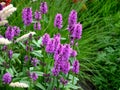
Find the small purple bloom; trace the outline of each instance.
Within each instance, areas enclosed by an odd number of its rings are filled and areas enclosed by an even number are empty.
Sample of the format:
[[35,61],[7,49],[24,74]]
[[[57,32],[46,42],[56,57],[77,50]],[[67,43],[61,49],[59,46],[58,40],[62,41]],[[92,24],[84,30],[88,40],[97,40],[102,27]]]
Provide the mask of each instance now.
[[47,45],[46,48],[46,52],[49,53],[54,53],[55,47],[54,40],[49,40]]
[[47,45],[49,40],[50,40],[50,35],[46,33],[45,33],[42,38],[42,45],[46,45],[45,46]]
[[41,20],[42,18],[42,16],[40,12],[38,11],[36,11],[35,14],[34,18],[37,20]]
[[9,73],[5,73],[2,78],[3,83],[5,84],[9,84],[11,82],[12,78],[11,74]]
[[31,45],[30,47],[30,51],[32,52],[33,51],[33,47]]
[[14,51],[10,50],[9,49],[8,54],[9,59],[12,59],[13,52]]
[[27,26],[31,24],[32,22],[32,9],[30,8],[24,8],[22,12],[22,18],[25,26],[26,25]]
[[74,60],[73,65],[72,71],[76,74],[80,73],[79,72],[79,66],[80,68],[79,63],[79,61],[78,60]]
[[23,43],[26,45],[28,45],[29,41],[27,40]]
[[32,58],[31,63],[33,66],[37,66],[38,62],[39,61],[35,58]]
[[48,7],[46,2],[42,2],[40,6],[40,11],[42,14],[46,14],[48,11]]
[[20,34],[20,28],[16,26],[13,27],[14,33],[14,35],[17,36]]
[[60,82],[64,85],[65,85],[69,82],[63,78],[60,78]]
[[6,51],[7,50],[7,46],[5,44],[2,49],[2,51]]
[[63,22],[62,18],[62,14],[57,14],[55,17],[54,23],[55,24],[53,25],[59,29],[63,28],[62,27],[62,22]]
[[34,35],[30,34],[29,35],[29,39],[32,40],[32,36]]
[[72,45],[73,47],[74,43],[74,39],[71,39],[70,41],[70,45]]
[[27,44],[26,49],[26,51],[29,51],[29,47],[30,48]]
[[36,81],[38,79],[38,75],[36,73],[32,73],[31,72],[30,77],[33,81]]
[[77,54],[76,50],[72,50],[71,53],[71,57],[76,57],[77,55]]
[[14,38],[15,34],[13,28],[14,27],[9,26],[8,27],[5,33],[5,37],[9,40],[12,40]]
[[26,54],[24,58],[24,59],[26,63],[29,59],[29,58]]
[[34,29],[37,30],[41,30],[41,26],[40,22],[36,22],[35,24],[34,22]]

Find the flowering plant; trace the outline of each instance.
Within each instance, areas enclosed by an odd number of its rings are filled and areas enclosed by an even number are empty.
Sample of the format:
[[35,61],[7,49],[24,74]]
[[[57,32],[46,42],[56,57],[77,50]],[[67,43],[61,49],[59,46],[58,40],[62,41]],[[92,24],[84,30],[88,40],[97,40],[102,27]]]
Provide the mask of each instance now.
[[[0,85],[8,85],[11,87],[18,87],[27,88],[31,90],[34,88],[35,89],[39,88],[43,90],[59,90],[68,88],[77,89],[81,87],[77,86],[76,85],[78,80],[77,75],[79,72],[80,65],[79,62],[76,57],[77,55],[77,51],[73,49],[77,43],[77,41],[81,38],[82,32],[82,24],[78,23],[77,20],[77,12],[74,10],[71,11],[69,15],[68,21],[68,25],[67,29],[69,33],[68,37],[69,41],[68,43],[63,43],[64,39],[61,35],[62,31],[63,23],[63,18],[61,13],[56,14],[54,21],[54,27],[59,30],[55,33],[51,35],[47,33],[45,33],[40,38],[40,32],[44,32],[44,29],[41,24],[41,20],[45,21],[44,16],[45,18],[45,16],[49,10],[48,9],[47,2],[42,2],[40,6],[40,10],[36,11],[35,12],[33,16],[33,13],[32,8],[27,7],[22,10],[22,19],[24,24],[24,28],[27,33],[28,34],[25,34],[20,37],[21,31],[19,27],[17,26],[12,26],[8,25],[4,37],[1,34],[0,39],[1,48],[2,52],[0,52],[0,64],[2,69],[0,71],[2,80]],[[30,32],[26,31],[26,26],[27,28],[30,24],[34,23],[33,27],[34,27],[35,32]]]

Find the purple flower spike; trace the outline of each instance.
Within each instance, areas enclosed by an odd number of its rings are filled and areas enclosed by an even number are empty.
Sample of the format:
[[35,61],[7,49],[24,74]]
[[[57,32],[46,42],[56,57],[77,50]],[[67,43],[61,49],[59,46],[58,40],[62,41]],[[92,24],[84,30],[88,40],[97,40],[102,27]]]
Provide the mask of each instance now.
[[15,35],[13,34],[15,34],[13,28],[14,27],[9,26],[8,27],[5,33],[5,37],[9,40],[12,40],[13,39]]
[[10,50],[9,49],[8,54],[9,59],[12,59],[13,52],[14,51]]
[[77,54],[76,50],[72,50],[71,53],[71,57],[76,57],[77,55]]
[[80,73],[79,72],[79,66],[80,68],[79,63],[79,62],[80,61],[76,60],[73,62],[73,66],[72,71],[76,74]]
[[62,22],[63,22],[62,18],[62,14],[57,14],[55,17],[54,23],[55,24],[53,25],[59,29],[63,28],[62,27]]
[[24,59],[26,63],[29,59],[30,58],[26,55],[24,58]]
[[34,29],[37,30],[41,30],[41,26],[40,22],[36,22],[34,25]]
[[68,20],[68,24],[71,25],[73,25],[77,23],[77,12],[74,10],[73,9],[70,13]]
[[79,23],[75,25],[74,30],[71,36],[75,39],[80,39],[82,34],[82,25]]
[[2,47],[2,51],[6,51],[8,47],[5,45]]
[[32,73],[31,72],[30,77],[33,81],[36,81],[38,79],[38,75],[36,73]]
[[32,58],[31,63],[33,66],[37,66],[38,60],[36,58]]
[[11,74],[9,73],[5,73],[2,78],[3,83],[5,84],[9,84],[11,82],[12,78]]
[[74,28],[74,26],[77,22],[77,12],[74,10],[72,10],[69,15],[68,22],[68,29],[70,33],[72,33]]
[[46,14],[48,11],[48,7],[46,2],[42,2],[40,6],[40,11],[42,14]]
[[42,18],[42,16],[40,12],[38,11],[36,11],[35,14],[34,18],[37,20],[41,20]]
[[22,18],[25,26],[26,25],[27,26],[31,24],[32,22],[32,9],[30,8],[24,8],[22,12]]
[[47,45],[49,40],[50,40],[50,38],[49,34],[45,33],[42,38],[42,45],[46,45],[45,46]]

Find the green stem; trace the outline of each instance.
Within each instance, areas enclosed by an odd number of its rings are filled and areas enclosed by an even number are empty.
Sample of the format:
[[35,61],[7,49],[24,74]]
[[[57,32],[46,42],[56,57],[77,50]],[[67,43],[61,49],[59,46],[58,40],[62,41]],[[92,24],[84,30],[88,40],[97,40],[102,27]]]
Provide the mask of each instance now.
[[73,77],[72,84],[74,84],[74,74]]
[[59,80],[57,75],[57,88],[59,89],[59,81],[58,80]]
[[63,90],[64,90],[64,83],[62,89]]

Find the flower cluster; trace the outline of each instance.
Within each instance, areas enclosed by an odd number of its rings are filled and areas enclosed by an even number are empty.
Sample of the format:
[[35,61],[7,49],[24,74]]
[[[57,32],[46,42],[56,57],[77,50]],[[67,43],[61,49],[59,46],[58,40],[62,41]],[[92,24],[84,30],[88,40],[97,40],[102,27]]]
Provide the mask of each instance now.
[[[53,39],[50,39],[49,34],[45,33],[47,34],[43,35],[42,42],[43,44],[46,48],[46,52],[48,53],[55,54],[53,55],[54,57],[54,61],[55,59],[54,64],[54,68],[52,70],[53,75],[55,76],[59,75],[60,72],[64,72],[62,73],[67,74],[70,70],[70,63],[69,61],[70,57],[76,57],[77,53],[76,51],[71,48],[69,44],[64,44],[64,45],[60,43],[60,34],[55,35]],[[74,72],[77,74],[79,71],[79,64],[73,64],[73,70],[74,68],[73,72]],[[75,71],[76,69],[76,72]]]
[[37,74],[33,72],[34,73],[30,73],[30,78],[34,81],[36,81],[38,79],[38,75]]
[[36,11],[34,14],[36,15],[33,17],[37,20],[41,20],[42,18],[41,12],[40,11]]
[[68,30],[70,33],[70,37],[72,42],[74,43],[74,40],[79,39],[81,38],[82,32],[82,25],[79,23],[77,23],[77,12],[74,10],[73,9],[69,15],[68,22]]
[[30,8],[24,8],[22,12],[22,18],[25,26],[26,25],[27,26],[31,24],[32,22],[32,9]]
[[[69,72],[76,74],[80,73],[79,72],[80,65],[78,60],[76,60],[77,52],[74,47],[71,46],[70,42],[68,43],[62,44],[62,37],[60,33],[55,34],[51,39],[50,35],[47,33],[46,33],[40,38],[38,42],[36,40],[36,36],[34,39],[33,35],[37,34],[34,32],[30,32],[21,36],[22,37],[17,38],[13,44],[18,45],[20,46],[20,52],[19,54],[19,50],[13,51],[11,51],[15,49],[6,45],[10,44],[13,41],[14,37],[19,35],[20,33],[20,28],[16,26],[8,26],[6,31],[5,34],[5,39],[1,34],[0,37],[0,44],[4,44],[3,48],[2,46],[2,51],[8,56],[7,60],[2,63],[5,67],[9,67],[13,66],[14,68],[14,63],[17,63],[13,60],[17,59],[19,63],[18,67],[18,69],[20,65],[23,66],[18,72],[22,70],[23,73],[27,71],[28,71],[28,73],[31,83],[36,84],[37,80],[41,74],[42,72],[44,78],[40,80],[43,80],[45,82],[45,85],[47,85],[46,83],[51,82],[55,82],[57,78],[57,85],[52,86],[52,89],[57,86],[57,90],[59,87],[58,83],[60,83],[64,85],[67,85],[69,78]],[[33,22],[34,24],[34,29],[37,30],[41,30],[41,25],[39,20],[43,19],[42,18],[42,15],[47,13],[48,11],[48,7],[46,2],[42,2],[40,6],[40,11],[36,11],[34,14],[34,18],[32,17],[32,8],[24,8],[22,12],[22,18],[25,26],[27,26],[31,24]],[[81,38],[82,32],[82,25],[79,23],[77,23],[77,12],[74,10],[72,10],[69,16],[68,25],[68,30],[70,33],[70,39],[71,37],[73,41],[77,39],[77,40]],[[12,77],[10,73],[7,73],[3,75],[2,80],[4,84],[9,84],[9,86],[15,87],[28,88],[29,86],[27,84],[19,82],[12,82],[11,84],[12,78]],[[58,28],[59,30],[62,29],[63,25],[63,21],[62,14],[58,13],[60,14],[56,14],[54,21],[54,27]],[[50,57],[50,61],[48,64],[46,57],[49,57],[52,56],[52,60]],[[43,53],[48,55],[44,56],[43,58],[42,55],[40,57],[39,55]],[[35,50],[37,51],[34,50],[39,48],[40,48],[44,51]],[[19,61],[19,59],[24,59],[24,61]],[[41,70],[41,72],[40,73],[35,70]],[[18,49],[19,47],[15,47],[16,50],[16,48]],[[39,59],[43,59],[44,60],[39,60]],[[40,67],[37,66],[40,65]],[[25,70],[24,70],[24,66],[25,68]],[[35,20],[34,22],[33,19]],[[4,42],[7,41],[6,43]],[[0,19],[1,21],[1,17]],[[14,51],[14,55],[13,53]]]
[[48,11],[48,7],[46,2],[42,2],[40,6],[40,11],[42,14],[46,14]]
[[3,84],[8,84],[12,81],[12,77],[10,73],[5,73],[2,78],[2,81],[5,83]]
[[22,12],[22,18],[25,26],[26,25],[27,26],[31,24],[32,22],[32,20],[34,24],[34,30],[41,30],[41,25],[39,20],[43,19],[42,18],[42,14],[46,14],[48,10],[48,7],[46,2],[42,2],[40,6],[40,10],[38,11],[37,9],[34,13],[34,19],[37,21],[34,21],[33,20],[32,13],[32,8],[24,8]]
[[34,25],[34,30],[41,30],[41,26],[40,22],[36,22]]
[[13,26],[8,26],[6,32],[5,33],[5,37],[9,40],[13,40],[14,36],[18,36],[20,32],[20,28],[16,26],[12,27]]

